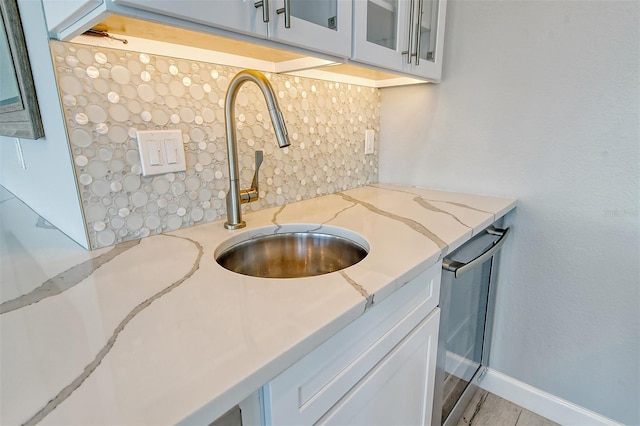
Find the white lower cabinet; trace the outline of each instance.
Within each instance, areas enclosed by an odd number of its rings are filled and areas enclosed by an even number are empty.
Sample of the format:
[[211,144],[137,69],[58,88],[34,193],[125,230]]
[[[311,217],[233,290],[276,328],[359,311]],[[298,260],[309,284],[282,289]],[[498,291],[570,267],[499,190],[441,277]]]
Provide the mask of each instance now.
[[430,316],[423,321],[346,395],[326,414],[316,423],[320,425],[426,425],[430,423],[432,411],[432,395],[434,384],[437,338],[440,311],[438,307]]
[[271,381],[261,388],[262,416],[260,423],[267,425],[311,425],[315,424],[338,425],[424,425],[430,422],[433,397],[437,339],[440,312],[437,306],[439,297],[441,266],[439,262],[396,291]]

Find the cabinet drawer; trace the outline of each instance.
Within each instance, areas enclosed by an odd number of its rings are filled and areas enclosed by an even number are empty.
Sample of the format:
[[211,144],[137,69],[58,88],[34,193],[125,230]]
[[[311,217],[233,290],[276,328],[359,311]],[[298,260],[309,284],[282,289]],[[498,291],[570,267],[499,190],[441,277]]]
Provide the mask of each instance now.
[[273,425],[290,425],[313,424],[321,417],[338,401],[428,315],[438,305],[441,269],[440,261],[422,273],[321,345],[262,388],[265,407],[265,423]]

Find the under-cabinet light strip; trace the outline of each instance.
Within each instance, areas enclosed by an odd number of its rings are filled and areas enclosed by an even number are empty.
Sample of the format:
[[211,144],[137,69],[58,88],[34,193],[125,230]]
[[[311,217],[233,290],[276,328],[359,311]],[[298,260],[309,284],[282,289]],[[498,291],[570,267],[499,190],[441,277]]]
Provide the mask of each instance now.
[[424,81],[405,77],[401,77],[384,80],[376,80],[332,72],[314,67],[323,66],[339,65],[330,61],[311,57],[307,57],[278,63],[248,57],[188,46],[130,36],[130,35],[123,36],[114,33],[118,38],[125,37],[128,41],[127,45],[109,38],[100,38],[83,35],[76,36],[71,42],[85,45],[102,47],[120,50],[133,51],[177,58],[218,64],[273,73],[286,73],[305,77],[370,87],[385,87],[389,86],[424,83]]
[[276,68],[273,62],[250,58],[243,56],[219,52],[211,50],[140,38],[127,35],[125,36],[114,34],[118,37],[126,38],[128,41],[127,45],[107,38],[98,38],[84,35],[80,35],[71,40],[71,42],[87,45],[103,47],[120,50],[134,51],[151,54],[170,57],[225,65],[243,68],[255,69],[266,72],[277,72]]

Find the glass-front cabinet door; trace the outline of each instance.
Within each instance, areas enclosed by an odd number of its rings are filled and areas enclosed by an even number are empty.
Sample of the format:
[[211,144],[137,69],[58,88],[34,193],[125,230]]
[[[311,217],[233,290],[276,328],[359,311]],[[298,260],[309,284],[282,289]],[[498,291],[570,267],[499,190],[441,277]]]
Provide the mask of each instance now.
[[354,28],[353,61],[360,62],[395,70],[436,81],[441,78],[442,54],[446,0],[354,0]]
[[[409,50],[410,16],[410,6],[414,2],[409,0],[354,0],[354,34],[353,57],[355,61],[366,63],[405,72],[406,66],[401,53]],[[405,56],[405,60],[409,58]]]
[[[438,75],[434,79],[439,80],[441,76],[444,30],[444,17],[446,10],[446,1],[430,0],[416,0],[417,6],[417,16],[420,17],[416,25],[415,34],[415,55],[411,64],[410,71],[413,74],[420,75],[428,77]],[[442,31],[438,31],[440,26],[442,26]]]
[[272,10],[269,28],[269,37],[277,40],[281,40],[289,44],[318,50],[329,54],[347,58],[351,56],[352,8],[352,0],[270,0]]

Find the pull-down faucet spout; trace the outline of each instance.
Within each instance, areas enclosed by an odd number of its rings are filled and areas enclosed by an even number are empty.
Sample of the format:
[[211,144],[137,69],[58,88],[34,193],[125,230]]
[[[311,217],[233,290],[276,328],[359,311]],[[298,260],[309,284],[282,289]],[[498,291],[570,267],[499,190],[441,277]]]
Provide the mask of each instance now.
[[254,82],[260,89],[265,99],[269,112],[279,147],[283,148],[290,145],[284,120],[271,85],[263,74],[254,70],[245,70],[238,73],[230,82],[225,99],[225,121],[227,142],[230,188],[226,196],[227,214],[227,221],[223,227],[231,230],[245,227],[246,223],[242,219],[241,204],[256,201],[259,196],[257,188],[257,177],[259,165],[258,157],[261,163],[262,155],[256,155],[256,167],[253,186],[246,190],[240,190],[239,181],[239,172],[236,134],[235,111],[235,103],[237,94],[241,86],[248,81]]

